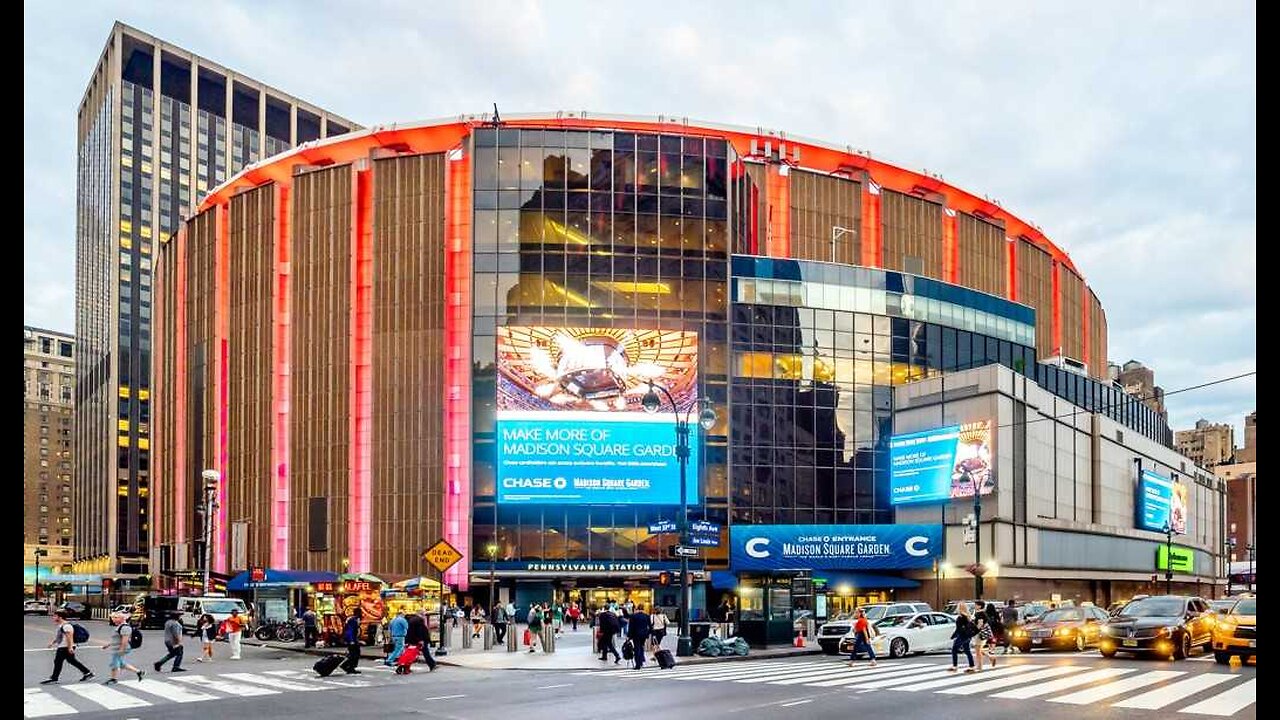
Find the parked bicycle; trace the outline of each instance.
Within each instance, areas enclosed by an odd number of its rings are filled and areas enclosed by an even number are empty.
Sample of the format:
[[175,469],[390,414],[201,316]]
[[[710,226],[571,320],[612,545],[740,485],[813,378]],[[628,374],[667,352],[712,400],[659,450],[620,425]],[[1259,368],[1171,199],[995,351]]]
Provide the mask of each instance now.
[[301,621],[273,621],[261,623],[254,631],[254,637],[260,641],[267,641],[274,640],[282,642],[293,642],[303,636],[303,630]]

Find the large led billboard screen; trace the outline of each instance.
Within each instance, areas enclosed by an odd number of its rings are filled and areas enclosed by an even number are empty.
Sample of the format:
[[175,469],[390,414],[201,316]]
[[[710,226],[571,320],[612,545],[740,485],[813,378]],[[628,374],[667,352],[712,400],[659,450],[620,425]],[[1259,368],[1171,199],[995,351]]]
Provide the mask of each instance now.
[[890,500],[892,504],[947,502],[952,499],[973,497],[976,486],[983,495],[993,493],[995,486],[994,458],[992,452],[991,424],[988,420],[893,436],[890,440]]
[[[698,334],[684,331],[510,326],[497,329],[497,502],[507,504],[680,504],[679,462],[676,451],[675,415],[667,398],[661,391],[662,410],[650,415],[640,405],[651,381],[669,391],[681,416],[697,403]],[[700,437],[696,421],[692,426],[686,496],[691,503],[698,502],[698,456]]]
[[1140,476],[1136,506],[1137,512],[1137,524],[1140,529],[1164,533],[1167,523],[1175,534],[1186,534],[1187,528],[1188,488],[1181,483],[1148,470],[1143,469]]

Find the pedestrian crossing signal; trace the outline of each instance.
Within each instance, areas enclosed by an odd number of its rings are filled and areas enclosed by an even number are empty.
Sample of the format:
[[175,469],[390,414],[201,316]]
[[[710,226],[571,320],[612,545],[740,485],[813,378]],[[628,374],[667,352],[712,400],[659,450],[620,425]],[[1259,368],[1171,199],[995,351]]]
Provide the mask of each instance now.
[[658,581],[659,585],[664,586],[670,586],[672,579],[672,573],[665,571],[659,573],[658,577]]

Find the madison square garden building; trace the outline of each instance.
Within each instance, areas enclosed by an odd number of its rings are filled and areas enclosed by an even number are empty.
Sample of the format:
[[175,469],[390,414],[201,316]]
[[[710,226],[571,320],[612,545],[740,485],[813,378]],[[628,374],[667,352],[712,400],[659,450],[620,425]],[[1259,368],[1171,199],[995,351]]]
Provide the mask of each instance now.
[[[745,617],[761,608],[759,597],[808,568],[825,606],[846,597],[933,595],[939,567],[969,565],[961,524],[975,487],[993,498],[980,533],[1001,566],[991,577],[1026,568],[1020,591],[1099,597],[1097,578],[1149,583],[1153,565],[1104,567],[1085,556],[1055,575],[1090,579],[1037,587],[1040,484],[1134,488],[1105,496],[1119,515],[1135,518],[1139,470],[1131,458],[1111,481],[1097,444],[1141,445],[1145,470],[1189,481],[1192,531],[1178,541],[1206,557],[1179,581],[1211,581],[1218,551],[1219,495],[1178,462],[1168,429],[1155,413],[1108,383],[1104,308],[1066,254],[1035,228],[987,199],[852,150],[764,131],[682,121],[561,114],[503,118],[477,116],[371,129],[312,143],[252,165],[210,194],[180,231],[166,238],[157,257],[152,501],[159,563],[196,566],[202,470],[219,470],[212,569],[230,573],[250,566],[363,572],[395,579],[427,572],[420,553],[443,537],[466,556],[445,578],[465,595],[484,598],[491,570],[503,595],[516,601],[612,598],[676,605],[658,574],[678,567],[668,552],[680,503],[675,421],[708,399],[718,418],[708,430],[694,425],[687,494],[692,518],[702,521],[693,587],[695,615],[736,591]],[[1080,422],[1048,417],[1052,447],[1028,435],[1027,397],[1004,393],[985,417],[914,413],[908,427],[895,427],[895,390],[994,363]],[[1166,539],[1131,522],[1115,528],[1085,511],[1057,529],[1118,544]],[[804,545],[799,528],[886,549],[880,561],[838,541],[797,562],[759,548]],[[651,382],[667,391],[657,414],[641,408]],[[895,432],[925,450],[915,456],[891,448]],[[890,526],[909,513],[907,554]],[[922,458],[944,456],[941,482]],[[1021,422],[1006,414],[1010,402],[1023,406]]]

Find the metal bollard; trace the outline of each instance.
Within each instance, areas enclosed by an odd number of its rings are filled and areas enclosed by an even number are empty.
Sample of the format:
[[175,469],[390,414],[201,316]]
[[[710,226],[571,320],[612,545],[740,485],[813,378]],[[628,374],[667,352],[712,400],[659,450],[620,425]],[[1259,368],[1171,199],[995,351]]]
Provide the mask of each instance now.
[[549,624],[544,625],[541,638],[544,652],[549,653],[554,653],[556,640],[554,628]]
[[519,648],[519,637],[520,629],[517,623],[513,622],[509,622],[507,626],[507,631],[505,636],[507,652],[516,652]]
[[468,623],[461,628],[462,632],[462,641],[461,645],[462,649],[469,649],[473,648],[472,625]]
[[494,629],[492,625],[487,622],[483,627],[483,649],[487,651],[492,649],[494,645]]
[[450,643],[450,629],[447,621],[439,630],[439,642],[437,647],[436,654],[440,656],[444,656],[448,654]]

